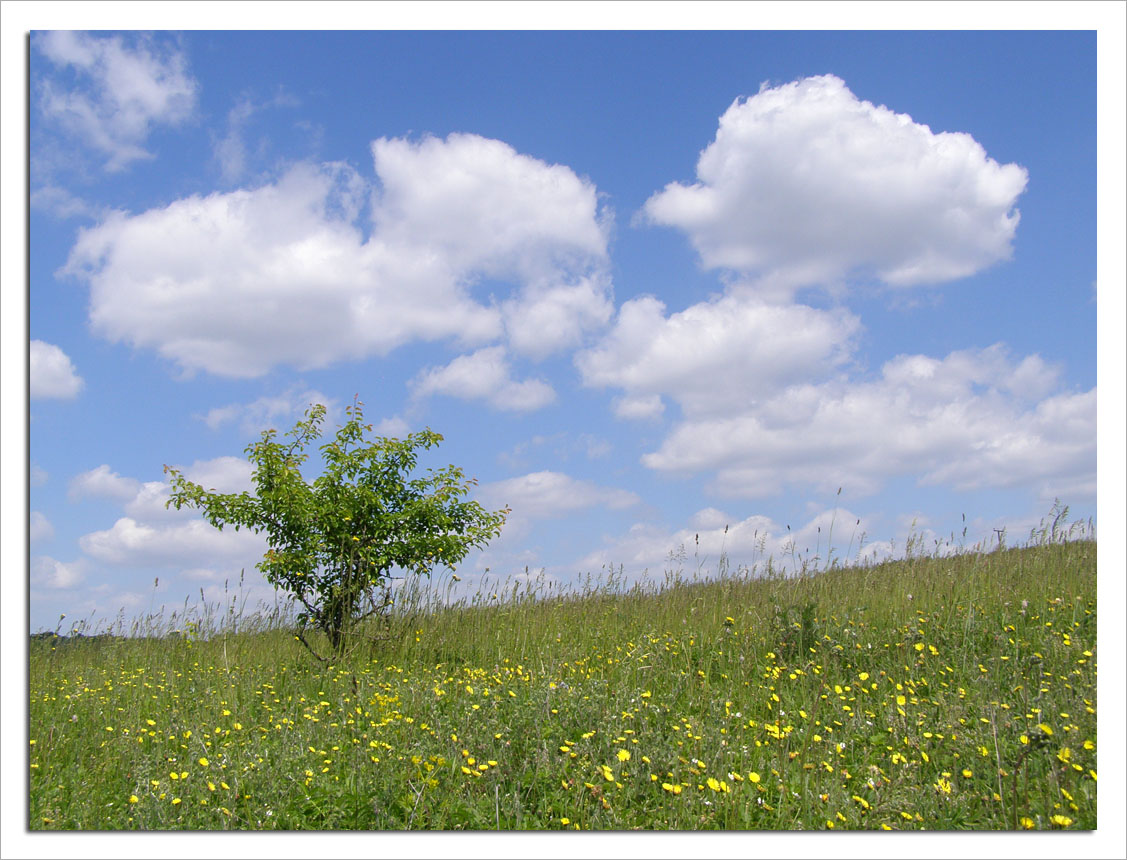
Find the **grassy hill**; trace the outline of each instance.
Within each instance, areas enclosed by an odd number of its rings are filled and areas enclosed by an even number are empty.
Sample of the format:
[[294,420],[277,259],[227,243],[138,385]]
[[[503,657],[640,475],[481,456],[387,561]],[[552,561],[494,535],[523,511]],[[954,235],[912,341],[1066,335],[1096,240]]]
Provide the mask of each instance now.
[[972,829],[1093,829],[1096,825],[1096,542],[1048,540],[1024,548],[909,558],[870,567],[841,567],[793,578],[722,569],[710,578],[670,573],[660,585],[628,588],[612,580],[563,593],[527,585],[441,609],[422,592],[404,601],[387,626],[374,627],[341,664],[321,664],[280,624],[185,626],[177,637],[36,638],[30,642],[30,828],[35,829]]

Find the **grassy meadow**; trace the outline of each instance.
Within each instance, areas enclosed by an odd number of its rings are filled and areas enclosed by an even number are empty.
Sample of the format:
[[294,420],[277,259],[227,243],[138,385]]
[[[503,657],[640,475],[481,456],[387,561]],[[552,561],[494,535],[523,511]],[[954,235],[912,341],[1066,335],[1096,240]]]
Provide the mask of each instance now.
[[612,575],[561,593],[534,580],[442,607],[443,578],[401,595],[395,616],[368,629],[356,648],[339,663],[320,664],[277,619],[212,610],[149,621],[166,635],[31,639],[30,648],[30,829],[35,830],[761,829],[774,830],[1089,830],[1097,827],[1096,542],[1088,537],[1064,540],[1054,529],[1019,548],[926,553],[910,546],[906,559],[864,567],[836,565],[784,577],[772,565],[734,568],[677,558],[658,584],[628,587]]

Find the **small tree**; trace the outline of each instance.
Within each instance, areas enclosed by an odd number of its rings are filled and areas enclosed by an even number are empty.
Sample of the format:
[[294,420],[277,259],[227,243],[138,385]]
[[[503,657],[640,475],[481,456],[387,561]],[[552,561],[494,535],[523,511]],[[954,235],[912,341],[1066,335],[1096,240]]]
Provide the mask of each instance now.
[[437,446],[444,437],[429,429],[400,438],[363,438],[373,427],[362,423],[362,405],[358,399],[346,411],[349,417],[332,441],[319,447],[326,465],[323,474],[308,484],[300,472],[308,443],[320,438],[326,407],[315,403],[287,435],[293,442],[279,442],[273,429],[264,431],[261,439],[244,450],[254,467],[255,493],[222,494],[203,489],[166,464],[172,491],[166,506],[199,508],[208,522],[220,530],[226,525],[266,532],[270,548],[258,566],[268,581],[290,593],[305,609],[298,615],[300,640],[316,655],[301,632],[309,622],[324,632],[334,653],[341,655],[356,623],[391,606],[389,574],[395,568],[427,576],[436,565],[455,566],[472,548],[481,547],[498,534],[510,509],[492,512],[464,498],[476,481],[452,465],[410,480],[420,451]]

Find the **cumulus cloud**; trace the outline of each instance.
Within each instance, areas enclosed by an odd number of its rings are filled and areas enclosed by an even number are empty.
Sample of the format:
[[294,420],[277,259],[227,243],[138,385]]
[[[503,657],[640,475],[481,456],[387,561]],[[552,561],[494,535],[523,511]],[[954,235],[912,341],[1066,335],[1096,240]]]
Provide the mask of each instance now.
[[54,528],[46,516],[38,511],[31,511],[29,518],[29,542],[36,543],[48,540],[54,535]]
[[[415,141],[381,139],[372,146],[378,183],[374,185],[344,165],[297,165],[275,182],[256,188],[187,198],[135,215],[118,212],[79,234],[64,271],[89,282],[91,329],[104,339],[154,349],[187,372],[201,370],[227,377],[256,377],[283,363],[303,370],[386,353],[408,342],[447,340],[473,348],[509,339],[514,349],[537,357],[572,344],[583,332],[609,318],[605,223],[594,187],[565,168],[519,154],[505,144],[470,135]],[[531,334],[547,314],[554,322],[544,333]],[[359,217],[370,199],[372,224]]]
[[613,327],[597,345],[575,357],[586,386],[624,388],[625,396],[614,405],[619,417],[646,418],[662,414],[661,395],[671,396],[688,412],[698,413],[731,410],[733,402],[745,405],[771,395],[788,383],[823,376],[848,359],[851,343],[861,326],[858,319],[844,310],[824,311],[801,305],[770,305],[740,290],[666,316],[664,303],[650,296],[624,302]]
[[249,152],[246,138],[249,124],[254,115],[269,108],[296,106],[297,100],[285,93],[281,93],[264,102],[257,102],[244,94],[228,112],[226,133],[221,137],[216,136],[213,140],[213,154],[220,168],[222,179],[233,182],[241,178],[247,172]]
[[392,416],[387,418],[382,419],[373,426],[373,433],[378,436],[397,438],[403,438],[410,433],[410,426],[406,420],[399,416]]
[[133,498],[139,490],[141,485],[136,479],[120,476],[105,463],[93,469],[75,476],[69,483],[68,496],[72,501],[87,497],[113,499],[123,501]]
[[[266,548],[265,538],[249,531],[226,528],[220,531],[204,521],[194,509],[165,509],[171,488],[167,481],[142,481],[117,475],[104,465],[75,479],[70,487],[74,496],[95,495],[121,501],[123,514],[110,528],[89,533],[79,539],[79,546],[86,555],[99,561],[127,568],[178,568],[182,570],[203,565],[226,569],[251,568],[260,560]],[[176,467],[190,480],[210,491],[225,493],[249,491],[252,487],[252,466],[246,459],[225,456]]]
[[716,136],[699,157],[695,184],[672,183],[649,199],[642,210],[649,222],[685,230],[706,268],[720,268],[752,276],[777,289],[832,283],[858,273],[897,287],[940,282],[969,275],[1009,256],[1019,216],[1014,204],[1026,186],[1027,172],[1017,164],[998,165],[969,134],[935,131],[908,116],[857,98],[838,77],[827,75],[761,89],[755,96],[736,100],[722,116]]
[[560,472],[538,471],[518,477],[481,485],[476,495],[492,506],[509,505],[517,516],[527,519],[547,519],[574,511],[597,506],[620,510],[640,503],[640,498],[634,492],[600,486],[591,482],[576,479]]
[[80,559],[73,562],[65,563],[48,556],[38,556],[31,559],[30,572],[30,580],[32,588],[44,588],[54,590],[59,590],[73,588],[81,584],[85,578],[86,561]]
[[93,218],[101,216],[105,211],[104,207],[87,202],[65,189],[55,185],[45,184],[32,191],[29,202],[33,210],[47,213],[54,217],[62,220],[79,217],[84,218]]
[[496,346],[481,349],[471,354],[457,357],[445,366],[423,369],[410,383],[413,397],[420,398],[440,394],[468,400],[480,398],[499,410],[522,412],[538,409],[554,401],[556,396],[553,388],[542,379],[514,380],[504,347]]
[[391,245],[422,246],[440,254],[453,268],[483,276],[539,283],[571,270],[585,271],[606,258],[606,232],[600,218],[596,189],[563,165],[550,165],[518,152],[503,142],[469,134],[453,134],[444,139],[429,136],[420,141],[380,138],[371,145],[380,187],[374,218],[379,236]]
[[61,399],[69,399],[75,397],[84,385],[82,378],[78,376],[71,360],[62,349],[55,345],[39,340],[32,340],[30,344],[29,357],[30,395],[32,399],[54,398]]
[[986,349],[953,352],[942,360],[921,356],[901,356],[885,364],[878,379],[861,383],[837,378],[823,383],[792,385],[752,408],[714,417],[692,417],[679,424],[656,451],[643,456],[643,463],[656,470],[677,473],[714,472],[714,488],[727,495],[749,497],[775,495],[788,486],[811,487],[830,492],[843,485],[854,495],[875,491],[892,475],[914,475],[923,484],[945,484],[961,490],[1025,485],[1050,498],[1063,481],[1075,488],[1078,478],[1094,492],[1096,392],[1060,393],[1037,402],[1054,375],[1035,355],[1014,363],[999,344]]
[[[629,576],[636,577],[643,571],[694,569],[699,564],[703,573],[709,575],[717,572],[721,556],[725,556],[732,571],[739,567],[762,573],[769,559],[776,571],[793,571],[805,565],[820,569],[835,561],[844,564],[882,560],[894,554],[894,542],[869,542],[873,521],[844,508],[820,511],[795,529],[758,514],[736,519],[714,508],[706,508],[693,515],[685,527],[673,531],[651,523],[635,523],[626,533],[609,538],[603,546],[579,560],[575,566],[582,571],[622,565]],[[895,537],[902,547],[905,530]]]
[[177,125],[189,119],[195,109],[198,85],[188,72],[186,58],[178,50],[145,37],[128,40],[120,35],[101,37],[79,32],[53,31],[36,36],[32,45],[57,68],[73,70],[76,79],[68,87],[61,76],[40,78],[38,106],[46,120],[58,125],[75,140],[98,151],[106,158],[105,169],[117,172],[135,160],[153,157],[144,145],[156,125]]
[[209,428],[216,429],[227,423],[238,422],[241,432],[246,435],[258,435],[264,430],[271,428],[284,432],[303,416],[313,403],[327,406],[327,421],[336,409],[336,401],[317,390],[295,386],[278,395],[266,395],[246,404],[230,404],[209,410],[203,419]]
[[241,559],[260,560],[266,548],[265,538],[245,530],[225,529],[221,532],[199,518],[180,523],[147,524],[130,517],[120,517],[110,529],[90,533],[79,538],[79,545],[84,553],[103,562],[132,567],[177,566],[211,560],[232,562]]

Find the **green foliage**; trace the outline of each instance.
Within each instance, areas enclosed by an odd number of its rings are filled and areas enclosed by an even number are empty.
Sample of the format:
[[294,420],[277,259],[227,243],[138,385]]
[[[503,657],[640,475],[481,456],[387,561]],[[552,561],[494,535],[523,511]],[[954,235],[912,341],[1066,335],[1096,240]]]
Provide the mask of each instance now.
[[261,440],[248,446],[245,452],[254,466],[255,493],[223,494],[207,490],[165,465],[173,489],[167,506],[199,508],[208,522],[221,530],[226,525],[266,532],[270,548],[258,566],[268,581],[289,593],[306,608],[298,620],[303,624],[311,622],[328,636],[333,652],[342,654],[354,624],[391,606],[388,575],[394,569],[427,576],[437,566],[454,567],[473,548],[480,548],[499,533],[509,510],[490,512],[465,497],[475,482],[453,465],[410,479],[420,452],[437,446],[444,437],[428,429],[400,439],[384,437],[365,439],[372,426],[363,424],[362,404],[358,400],[345,410],[349,417],[332,441],[319,447],[326,468],[311,484],[303,478],[300,468],[307,458],[306,447],[320,437],[326,407],[315,403],[288,434],[292,442],[277,441],[275,430],[264,431]]

